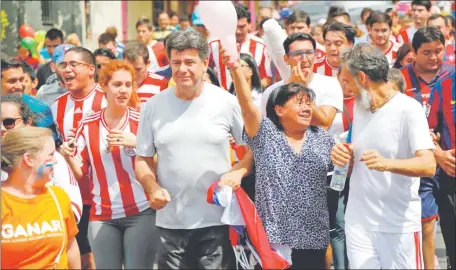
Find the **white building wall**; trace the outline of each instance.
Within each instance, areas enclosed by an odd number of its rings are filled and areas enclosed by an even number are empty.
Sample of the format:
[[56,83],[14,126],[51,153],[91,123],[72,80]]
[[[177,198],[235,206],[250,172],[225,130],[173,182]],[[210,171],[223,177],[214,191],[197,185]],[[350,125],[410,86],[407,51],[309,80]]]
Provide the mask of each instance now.
[[84,46],[89,49],[93,51],[98,48],[98,39],[99,35],[105,32],[106,28],[114,25],[117,29],[118,35],[118,39],[122,40],[122,35],[123,31],[122,26],[122,1],[90,1],[90,16],[91,34],[87,40],[84,36]]

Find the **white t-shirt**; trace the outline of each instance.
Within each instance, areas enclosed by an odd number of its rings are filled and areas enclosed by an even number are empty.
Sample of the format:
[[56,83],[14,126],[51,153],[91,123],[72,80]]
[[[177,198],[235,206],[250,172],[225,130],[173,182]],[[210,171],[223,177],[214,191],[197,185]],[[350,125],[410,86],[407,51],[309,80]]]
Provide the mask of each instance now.
[[238,145],[242,145],[242,139],[243,124],[241,110],[236,97],[224,90],[214,85],[205,83],[202,93],[196,98],[192,100],[182,100],[175,96],[174,87],[169,88],[150,98],[144,105],[142,109],[137,134],[137,156],[152,157],[158,153],[157,172],[159,185],[169,191],[172,200],[162,209],[157,211],[156,226],[169,229],[194,229],[206,227],[223,225],[221,219],[223,212],[223,207],[207,203],[206,199],[209,186],[218,180],[225,173],[231,169],[229,135],[231,134]]
[[382,172],[368,169],[364,162],[358,161],[366,150],[376,150],[384,157],[390,159],[409,159],[415,157],[415,152],[419,150],[435,149],[430,135],[427,120],[421,106],[416,100],[398,92],[390,101],[374,113],[366,110],[360,105],[355,103],[352,133],[352,139],[354,150],[354,165],[350,185],[350,196],[347,207],[345,219],[348,224],[361,226],[366,230],[389,233],[408,233],[421,231],[421,202],[418,192],[420,177],[411,177],[388,172]]
[[[332,77],[325,76],[320,74],[314,73],[312,80],[309,84],[308,88],[312,89],[314,92],[316,97],[315,102],[317,106],[322,106],[324,105],[331,106],[337,109],[338,112],[343,111],[343,93],[340,85],[337,79]],[[266,116],[266,107],[268,99],[270,95],[273,91],[279,87],[284,85],[284,79],[272,85],[265,90],[262,97],[261,104],[261,110],[262,116]]]
[[147,49],[148,49],[149,55],[150,64],[147,70],[149,71],[147,72],[154,72],[159,66],[157,58],[154,52],[152,47],[156,44],[157,40],[156,42],[155,40],[153,44],[146,45]]

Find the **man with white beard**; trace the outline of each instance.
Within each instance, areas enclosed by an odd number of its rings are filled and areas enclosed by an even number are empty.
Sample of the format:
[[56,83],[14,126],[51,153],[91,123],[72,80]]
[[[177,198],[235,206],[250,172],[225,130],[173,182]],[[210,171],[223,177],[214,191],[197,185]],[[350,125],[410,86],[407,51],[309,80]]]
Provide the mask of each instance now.
[[436,164],[433,154],[434,147],[425,115],[420,104],[411,98],[394,90],[387,81],[389,68],[386,56],[374,46],[367,44],[358,44],[341,56],[341,79],[345,81],[356,97],[352,130],[352,144],[349,150],[340,143],[333,148],[331,155],[334,164],[343,166],[353,158],[354,166],[350,181],[349,199],[345,216],[345,228],[348,258],[352,269],[368,268],[373,269],[423,269],[421,245],[421,202],[418,193],[420,182],[419,177],[430,177],[435,174]]

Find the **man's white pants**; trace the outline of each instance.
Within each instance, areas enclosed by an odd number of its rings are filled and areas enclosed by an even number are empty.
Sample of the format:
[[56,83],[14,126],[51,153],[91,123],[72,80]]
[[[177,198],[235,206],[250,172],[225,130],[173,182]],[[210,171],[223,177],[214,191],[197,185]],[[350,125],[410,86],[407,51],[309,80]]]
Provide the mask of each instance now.
[[389,233],[369,231],[359,226],[349,224],[345,223],[345,228],[347,252],[349,263],[351,269],[423,269],[423,264],[421,242],[421,232],[407,233]]

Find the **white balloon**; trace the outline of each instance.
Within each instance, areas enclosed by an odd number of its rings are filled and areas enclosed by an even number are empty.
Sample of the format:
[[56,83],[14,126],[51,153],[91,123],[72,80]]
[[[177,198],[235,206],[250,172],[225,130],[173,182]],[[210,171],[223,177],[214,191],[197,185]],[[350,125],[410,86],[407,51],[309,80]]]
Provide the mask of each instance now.
[[281,26],[279,24],[275,19],[269,19],[263,24],[264,34],[263,38],[265,42],[266,49],[269,53],[274,64],[277,68],[282,79],[286,80],[290,77],[291,73],[290,67],[286,64],[284,60],[285,50],[283,44],[287,36],[283,31]]
[[235,35],[237,26],[237,16],[235,8],[231,1],[199,1],[198,7],[202,21],[210,33],[212,37],[219,39],[223,47],[231,57],[231,61],[235,61],[239,56],[239,52],[237,51],[237,47]]

